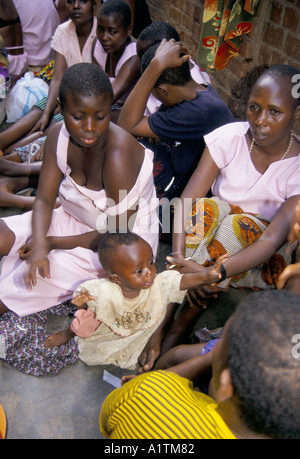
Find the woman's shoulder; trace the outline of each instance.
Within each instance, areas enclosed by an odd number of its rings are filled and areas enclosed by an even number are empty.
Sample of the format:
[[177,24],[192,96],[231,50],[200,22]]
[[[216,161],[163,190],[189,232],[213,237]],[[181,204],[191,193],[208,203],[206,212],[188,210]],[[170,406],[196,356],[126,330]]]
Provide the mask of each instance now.
[[54,37],[63,33],[65,33],[73,28],[73,22],[70,20],[68,20],[59,25],[58,26],[55,31],[54,36]]
[[122,55],[123,59],[126,58],[126,60],[133,56],[137,56],[137,44],[136,40],[132,37],[131,37],[126,46]]
[[223,136],[229,139],[237,137],[241,137],[245,136],[249,128],[249,126],[248,122],[240,121],[235,121],[227,124],[225,124],[217,128],[213,131],[205,136],[205,140],[206,138],[208,139],[217,138],[221,140]]
[[110,123],[107,153],[106,158],[110,164],[116,162],[125,164],[129,161],[135,161],[135,160],[143,162],[142,154],[145,150],[143,146],[129,133],[121,127],[113,123]]
[[49,129],[49,131],[47,135],[47,140],[51,141],[51,142],[59,137],[60,133],[64,130],[67,135],[67,132],[64,128],[63,130],[64,125],[64,121],[60,121],[56,123]]

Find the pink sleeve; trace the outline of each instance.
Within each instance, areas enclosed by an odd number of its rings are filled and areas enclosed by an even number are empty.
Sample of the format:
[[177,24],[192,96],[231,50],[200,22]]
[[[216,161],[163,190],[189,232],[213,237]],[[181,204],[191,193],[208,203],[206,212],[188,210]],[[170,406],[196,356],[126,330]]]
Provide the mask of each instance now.
[[240,122],[234,122],[220,127],[210,133],[204,137],[205,142],[215,163],[219,169],[222,169],[229,165],[236,155],[245,149],[245,134],[248,128],[248,123]]

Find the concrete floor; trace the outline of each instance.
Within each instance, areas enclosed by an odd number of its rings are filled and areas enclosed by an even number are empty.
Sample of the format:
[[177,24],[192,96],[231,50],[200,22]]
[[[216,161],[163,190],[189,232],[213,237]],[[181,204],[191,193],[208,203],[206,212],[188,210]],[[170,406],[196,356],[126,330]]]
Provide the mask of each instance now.
[[[107,395],[115,388],[103,379],[104,370],[117,377],[133,373],[113,366],[105,366],[89,367],[80,361],[63,369],[56,375],[49,375],[41,377],[30,376],[22,373],[0,360],[0,402],[6,412],[8,424],[7,439],[103,439],[98,423],[99,413],[103,402]],[[222,326],[234,310],[240,298],[246,293],[231,289],[227,294],[221,294],[218,301],[202,315],[195,328],[200,328],[204,326],[211,328]],[[164,269],[165,256],[171,252],[171,246],[166,243],[160,243],[157,264],[159,272]],[[53,316],[46,325],[51,332],[64,328],[67,318]],[[0,208],[0,217],[18,213],[11,209]]]

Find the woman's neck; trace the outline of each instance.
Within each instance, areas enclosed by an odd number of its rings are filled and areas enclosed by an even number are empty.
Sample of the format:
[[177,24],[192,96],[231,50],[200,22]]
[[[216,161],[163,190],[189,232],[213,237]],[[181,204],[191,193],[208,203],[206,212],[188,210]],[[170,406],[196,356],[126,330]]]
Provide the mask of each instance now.
[[90,34],[93,27],[94,19],[93,17],[91,20],[83,24],[75,24],[76,32],[77,36],[83,38],[88,38],[88,37]]

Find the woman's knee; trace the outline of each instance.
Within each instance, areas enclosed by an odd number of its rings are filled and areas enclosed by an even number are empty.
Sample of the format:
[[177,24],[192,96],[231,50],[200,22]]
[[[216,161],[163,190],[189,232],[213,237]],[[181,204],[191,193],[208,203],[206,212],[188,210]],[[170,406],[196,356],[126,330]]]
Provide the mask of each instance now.
[[0,219],[0,258],[7,255],[10,251],[15,241],[15,237],[14,233],[10,230],[4,221]]

